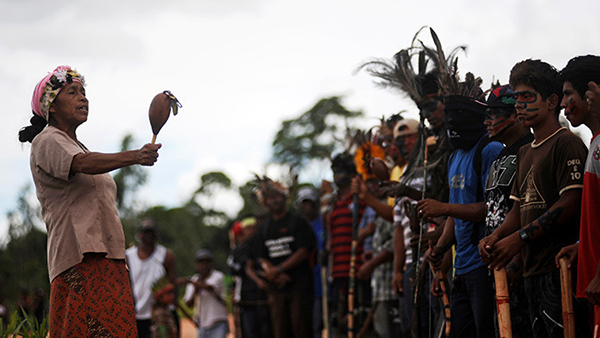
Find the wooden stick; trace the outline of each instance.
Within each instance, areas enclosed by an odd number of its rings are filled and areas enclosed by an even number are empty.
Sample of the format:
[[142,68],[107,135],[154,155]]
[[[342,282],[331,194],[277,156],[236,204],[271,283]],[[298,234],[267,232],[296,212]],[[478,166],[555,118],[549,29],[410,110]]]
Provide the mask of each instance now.
[[376,300],[373,304],[371,309],[368,314],[360,330],[357,335],[357,338],[363,338],[365,335],[372,320],[377,307],[379,303],[380,302]]
[[564,257],[559,260],[560,266],[561,291],[562,299],[562,312],[563,316],[564,336],[566,338],[575,338],[575,323],[572,299],[572,286],[571,271],[567,268],[568,262],[567,258]]
[[157,136],[155,133],[152,138],[152,139],[151,143],[154,144],[155,144],[156,138],[157,140]]
[[348,330],[347,334],[348,338],[354,338],[354,312],[355,290],[355,284],[356,262],[356,256],[357,240],[353,239],[352,242],[352,252],[350,264],[349,280],[348,297]]
[[445,327],[445,336],[450,338],[451,322],[451,315],[449,297],[447,291],[446,282],[446,276],[441,271],[437,271],[436,275],[440,283],[440,287],[442,290],[442,297],[445,313],[446,324]]
[[513,338],[510,312],[510,302],[507,279],[505,267],[499,270],[493,270],[495,279],[496,299],[498,318],[499,333],[501,338]]
[[348,298],[348,330],[347,334],[348,338],[354,338],[354,319],[356,279],[356,264],[358,240],[359,211],[359,199],[358,194],[354,194],[353,199],[352,220],[353,218],[352,231],[351,254],[349,277]]
[[321,274],[322,296],[322,310],[323,328],[325,332],[325,337],[330,337],[329,317],[328,296],[327,270],[327,266],[323,265],[321,268]]
[[600,338],[600,305],[596,305],[593,307],[594,315],[594,332],[593,337],[596,338]]
[[[431,270],[439,281],[442,292],[442,299],[444,307],[445,315],[445,337],[450,337],[451,325],[451,315],[449,297],[447,291],[447,285],[446,287],[447,280],[447,276],[440,271],[435,271],[433,267],[430,262],[430,268]],[[431,248],[431,242],[430,245]]]

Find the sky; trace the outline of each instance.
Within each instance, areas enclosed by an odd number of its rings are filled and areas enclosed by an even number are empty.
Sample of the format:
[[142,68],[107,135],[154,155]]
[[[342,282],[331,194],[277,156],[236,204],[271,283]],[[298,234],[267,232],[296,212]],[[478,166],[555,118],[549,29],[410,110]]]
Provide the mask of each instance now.
[[[152,135],[148,119],[148,107],[153,97],[164,90],[171,90],[183,105],[178,115],[170,117],[157,138],[162,145],[158,164],[148,169],[148,182],[135,196],[144,205],[180,206],[199,187],[201,174],[221,170],[237,185],[243,185],[256,173],[264,173],[271,159],[272,141],[283,120],[294,118],[311,108],[320,98],[341,95],[343,105],[352,110],[361,110],[365,115],[358,127],[368,130],[381,118],[406,109],[409,117],[417,117],[417,107],[399,92],[378,87],[367,72],[355,72],[359,65],[375,58],[390,58],[399,50],[409,46],[415,33],[424,25],[434,28],[446,50],[462,45],[468,46],[466,54],[459,57],[459,72],[464,75],[468,70],[483,79],[485,89],[494,81],[507,82],[510,70],[516,62],[529,58],[541,59],[561,70],[574,55],[600,54],[600,2],[595,0],[553,1],[547,0],[459,1],[325,0],[179,0],[83,1],[0,0],[0,100],[3,112],[0,134],[3,149],[0,164],[0,238],[6,236],[7,212],[15,209],[19,190],[33,184],[29,168],[29,144],[21,144],[16,136],[20,128],[29,125],[31,95],[36,82],[59,65],[70,65],[85,76],[90,109],[88,121],[77,129],[78,139],[94,152],[117,152],[125,134],[133,134],[137,148],[151,141]],[[242,205],[234,193],[221,193],[206,202],[234,216]],[[586,128],[577,128],[586,143],[590,136]],[[327,178],[330,174],[324,171],[310,176]],[[427,33],[420,35],[431,46]]]

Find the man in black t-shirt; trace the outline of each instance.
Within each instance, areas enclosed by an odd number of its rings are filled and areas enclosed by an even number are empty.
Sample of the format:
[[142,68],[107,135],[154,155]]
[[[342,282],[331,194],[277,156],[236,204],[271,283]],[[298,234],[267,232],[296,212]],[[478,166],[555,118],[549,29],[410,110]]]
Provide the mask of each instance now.
[[[515,106],[516,101],[514,93],[509,85],[495,87],[488,96],[485,124],[490,139],[503,143],[505,147],[499,154],[497,158],[490,167],[485,188],[486,223],[485,235],[488,236],[501,225],[514,203],[510,198],[510,194],[516,171],[516,159],[517,153],[521,147],[532,142],[534,138],[530,131],[518,122]],[[510,287],[510,311],[513,337],[528,337],[532,335],[525,292],[522,281],[522,259],[519,253],[507,266],[506,270]]]
[[312,337],[312,313],[314,293],[313,272],[311,264],[311,258],[314,254],[316,247],[316,239],[313,229],[305,218],[298,213],[288,210],[288,194],[286,189],[280,184],[265,177],[259,181],[258,197],[269,213],[267,221],[258,229],[254,242],[251,258],[248,262],[247,272],[255,267],[261,269],[258,273],[266,282],[269,301],[269,305],[271,309],[274,333],[275,337]]

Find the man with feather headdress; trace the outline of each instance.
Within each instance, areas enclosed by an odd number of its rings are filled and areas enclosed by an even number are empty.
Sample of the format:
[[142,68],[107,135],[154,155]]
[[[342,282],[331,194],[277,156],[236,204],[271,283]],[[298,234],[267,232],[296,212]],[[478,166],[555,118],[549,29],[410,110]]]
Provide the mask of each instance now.
[[[437,231],[427,232],[419,231],[419,228],[429,228],[429,222],[416,222],[411,236],[410,220],[407,216],[410,210],[405,208],[405,204],[428,196],[446,202],[448,191],[446,162],[451,149],[448,140],[444,122],[444,102],[439,90],[438,75],[440,70],[447,69],[449,64],[455,63],[457,53],[466,47],[457,47],[446,61],[438,41],[435,48],[427,47],[417,38],[422,29],[414,37],[410,47],[397,52],[391,61],[379,59],[365,63],[361,66],[374,76],[381,79],[380,85],[397,89],[409,96],[420,110],[420,124],[418,141],[415,151],[409,156],[407,168],[403,174],[401,182],[397,184],[388,184],[386,191],[392,196],[397,197],[395,207],[385,211],[396,225],[394,237],[394,289],[401,294],[406,288],[413,289],[413,304],[408,303],[407,312],[412,312],[414,307],[417,312],[412,322],[418,322],[419,314],[429,310],[429,302],[425,301],[425,306],[420,305],[420,290],[428,288],[419,281],[420,272],[414,280],[417,287],[410,286],[411,279],[404,278],[406,266],[408,272],[413,264],[405,265],[407,259],[414,259],[415,273],[419,270],[419,264],[421,260],[419,242],[427,245],[429,241],[435,241],[441,232],[441,227],[437,227]],[[409,258],[405,250],[412,250],[411,237],[415,237],[416,246]],[[429,329],[427,325],[421,328],[414,325],[413,330],[421,331],[427,335]],[[413,67],[413,61],[416,57],[419,63]],[[426,128],[425,120],[429,121],[430,129]],[[424,324],[429,320],[420,320]]]
[[[480,87],[482,80],[467,72],[463,83],[458,81],[457,59],[453,52],[447,60],[436,32],[430,30],[436,47],[434,51],[422,44],[423,50],[437,60],[439,95],[444,103],[444,120],[450,144],[454,150],[448,162],[449,204],[432,199],[423,199],[418,202],[417,208],[420,216],[426,219],[433,217],[445,216],[444,229],[440,238],[434,246],[428,250],[426,257],[436,270],[441,268],[442,259],[452,245],[456,244],[456,254],[454,264],[455,273],[450,302],[452,321],[451,332],[453,337],[490,337],[494,335],[493,321],[494,295],[486,266],[481,260],[477,246],[479,241],[484,235],[484,222],[477,222],[483,211],[483,187],[491,164],[503,147],[499,142],[489,142],[483,122],[485,118],[485,105],[480,102],[484,97]],[[445,207],[463,204],[471,204],[479,201],[478,208],[473,208],[464,213],[453,213],[451,209]]]
[[[494,335],[493,313],[494,305],[494,292],[488,276],[488,269],[481,259],[477,246],[484,233],[484,224],[481,220],[481,216],[484,211],[483,192],[489,168],[504,146],[498,142],[489,142],[483,122],[485,118],[485,105],[476,99],[481,99],[482,92],[476,82],[471,83],[477,87],[462,95],[445,96],[445,120],[450,142],[455,150],[448,161],[448,176],[450,191],[448,203],[427,199],[419,201],[417,207],[420,217],[431,217],[446,216],[443,234],[435,245],[428,251],[427,258],[435,268],[439,269],[442,258],[452,245],[456,245],[456,254],[454,262],[455,273],[450,301],[452,321],[452,336],[457,337],[490,337]],[[472,75],[467,74],[467,81],[473,80]],[[473,208],[463,208],[465,204],[473,205]],[[470,94],[479,94],[475,97],[466,95]]]

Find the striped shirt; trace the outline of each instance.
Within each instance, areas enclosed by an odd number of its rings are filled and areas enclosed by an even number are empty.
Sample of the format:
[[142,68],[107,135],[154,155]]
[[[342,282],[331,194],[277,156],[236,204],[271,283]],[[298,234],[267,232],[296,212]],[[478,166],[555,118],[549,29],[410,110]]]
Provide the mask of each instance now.
[[[371,281],[373,300],[383,301],[399,299],[393,289],[393,283],[394,271],[393,260],[379,265],[373,270]],[[390,222],[387,221],[380,217],[378,217],[374,220],[376,228],[373,238],[373,255],[374,257],[384,251],[387,251],[393,254],[393,238],[395,226]]]
[[[350,194],[345,197],[337,200],[329,216],[330,238],[331,251],[333,256],[333,261],[331,274],[332,278],[342,278],[349,277],[351,254],[352,232],[353,218],[352,214],[353,196]],[[362,263],[359,259],[363,252],[363,246],[358,244],[356,255],[356,269],[358,270]],[[365,207],[363,203],[359,203],[359,220],[362,215]]]

